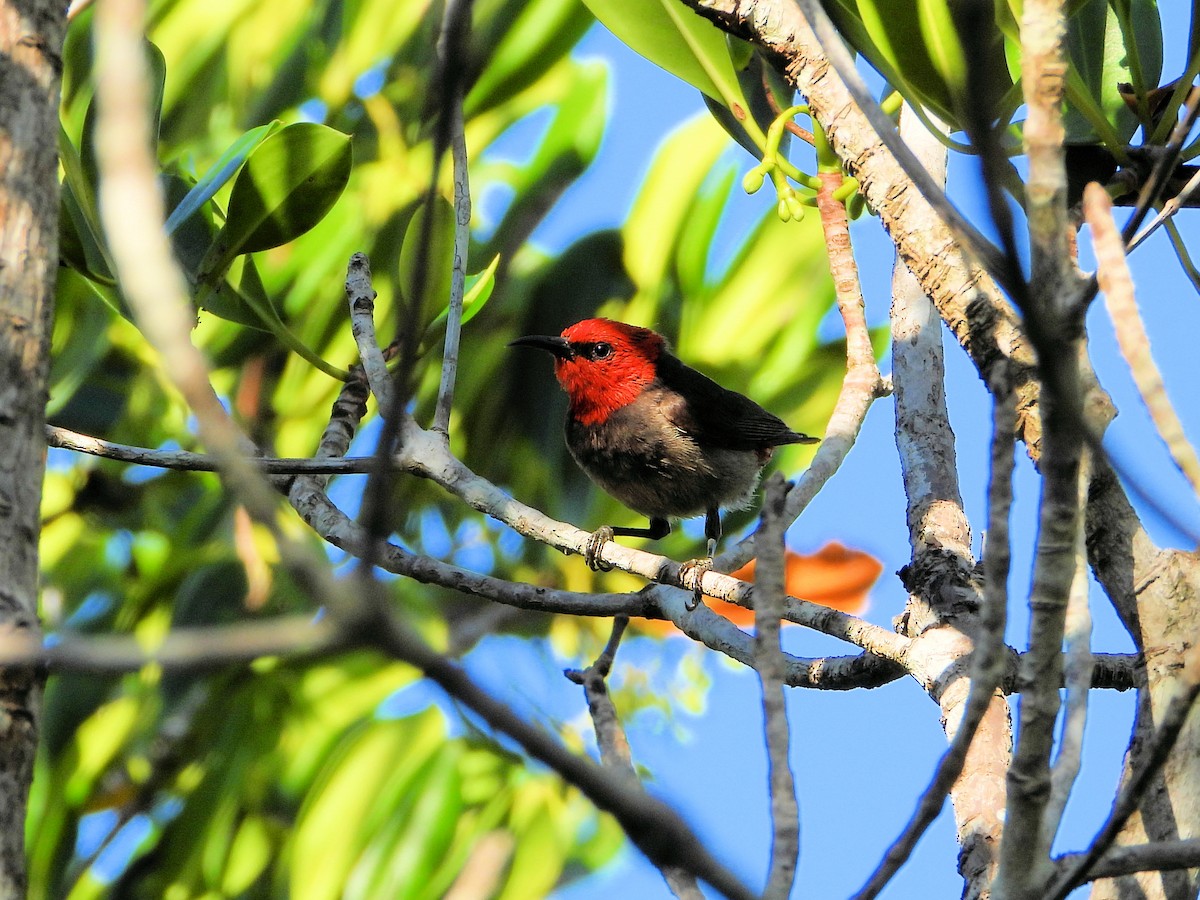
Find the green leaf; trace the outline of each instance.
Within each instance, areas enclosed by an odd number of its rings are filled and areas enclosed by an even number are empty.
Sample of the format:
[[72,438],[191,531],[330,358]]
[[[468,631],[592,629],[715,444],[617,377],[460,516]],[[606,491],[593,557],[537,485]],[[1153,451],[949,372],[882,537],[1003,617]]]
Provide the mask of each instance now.
[[[840,31],[853,48],[864,56],[907,101],[935,113],[954,130],[962,129],[955,103],[961,86],[965,83],[964,63],[948,0],[828,0],[827,9]],[[1001,98],[1014,82],[1003,60],[1004,35],[998,27],[987,35],[988,60],[978,62],[980,71],[992,80],[987,95]],[[996,22],[1003,23],[1003,5],[997,9]]]
[[[1126,104],[1116,87],[1121,83],[1142,83],[1145,88],[1157,87],[1162,61],[1161,29],[1156,3],[1151,0],[1139,0],[1130,5],[1125,16],[1121,16],[1104,0],[1087,0],[1069,20],[1067,42],[1073,76],[1078,75],[1087,95],[1102,112],[1104,118],[1115,128],[1116,138],[1121,144],[1127,143],[1139,126],[1138,116]],[[1064,121],[1068,143],[1091,143],[1108,138],[1079,108],[1078,102],[1068,104]],[[1127,44],[1127,35],[1122,27],[1122,18],[1135,39],[1132,48]],[[1136,73],[1130,64],[1135,58],[1138,64]]]
[[[397,785],[411,785],[414,779],[420,779],[424,765],[445,747],[445,723],[440,713],[433,709],[411,719],[367,722],[350,736],[327,765],[300,811],[292,843],[291,896],[299,900],[331,900],[342,896],[346,879],[355,866],[370,835],[367,824],[387,811],[395,815],[395,806],[375,805],[379,795],[398,795]],[[415,800],[420,791],[412,790],[407,794]]]
[[[676,130],[663,144],[656,155],[623,229],[626,269],[643,297],[656,299],[669,288],[668,275],[679,237],[692,212],[696,196],[718,158],[730,144],[728,138],[705,116],[697,116]],[[648,315],[647,321],[654,320],[653,309],[640,309],[634,314]]]
[[[454,239],[455,221],[453,207],[445,198],[438,196],[434,201],[432,222],[427,226],[428,208],[423,203],[410,220],[405,232],[400,255],[400,285],[403,296],[414,312],[410,314],[416,323],[426,322],[430,310],[442,308],[448,301],[454,257]],[[422,243],[426,238],[428,231],[428,244],[422,255]],[[424,263],[424,277],[420,279],[418,269]],[[419,280],[421,284],[421,296],[417,296]]]
[[179,202],[168,217],[165,226],[167,234],[173,234],[178,227],[195,213],[217,193],[240,168],[247,158],[272,134],[280,128],[281,123],[276,120],[246,132],[226,150]]
[[936,71],[950,89],[953,96],[958,96],[965,86],[966,66],[957,30],[947,0],[918,0],[918,22],[927,52]]
[[241,822],[229,850],[221,885],[223,893],[228,896],[243,896],[266,868],[277,853],[277,830],[270,825],[265,817],[249,816]]
[[[481,311],[491,297],[495,282],[494,276],[499,264],[500,256],[496,255],[486,269],[481,272],[466,277],[461,324],[466,325]],[[430,324],[426,331],[425,341],[429,341],[433,335],[444,327],[449,315],[448,303]]]
[[[157,145],[159,133],[166,75],[166,64],[163,54],[156,45],[149,41],[144,41],[150,91],[149,105],[151,118],[150,131],[154,154],[157,158]],[[83,170],[94,190],[99,184],[98,168],[95,153],[95,130],[97,118],[96,104],[94,98],[86,113],[80,142]]]
[[269,249],[291,241],[317,224],[340,197],[348,181],[352,163],[351,137],[320,124],[298,123],[284,128],[266,138],[249,158],[235,180],[229,205],[227,221],[219,239],[222,246],[221,258]]
[[229,279],[223,279],[214,289],[201,293],[199,302],[202,308],[223,319],[257,329],[271,331],[271,323],[280,322],[279,315],[266,292],[252,257],[247,256],[235,263],[229,272]]
[[62,203],[67,240],[67,262],[91,278],[111,285],[115,283],[99,219],[93,185],[86,176],[80,155],[60,123],[58,142],[60,162],[63,168]]
[[[216,237],[217,229],[213,224],[211,213],[201,204],[193,209],[189,215],[178,220],[174,228],[167,231],[175,256],[189,278],[193,283]],[[179,175],[164,173],[161,177],[165,201],[168,207],[183,201],[194,188],[190,181]]]
[[742,93],[724,33],[712,23],[674,0],[583,0],[589,9],[613,34],[642,56],[696,88],[740,117],[747,113],[749,105]]

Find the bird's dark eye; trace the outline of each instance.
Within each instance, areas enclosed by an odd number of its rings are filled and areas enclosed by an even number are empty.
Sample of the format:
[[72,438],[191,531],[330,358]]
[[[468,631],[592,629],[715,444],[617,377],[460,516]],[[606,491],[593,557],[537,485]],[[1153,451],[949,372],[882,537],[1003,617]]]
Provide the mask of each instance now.
[[611,344],[604,342],[599,342],[594,345],[592,349],[591,356],[592,360],[601,360],[611,356],[613,349]]

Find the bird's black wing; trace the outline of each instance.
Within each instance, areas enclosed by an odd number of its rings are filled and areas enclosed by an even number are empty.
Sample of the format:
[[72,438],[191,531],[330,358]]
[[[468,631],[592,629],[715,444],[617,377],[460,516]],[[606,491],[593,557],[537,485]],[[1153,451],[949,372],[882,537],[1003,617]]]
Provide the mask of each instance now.
[[[665,411],[670,419],[702,443],[731,450],[757,450],[780,445],[798,443],[815,443],[818,439],[793,431],[780,419],[743,395],[724,388],[701,373],[685,365],[671,354],[665,352],[660,355],[657,365],[658,379],[668,391],[663,402],[671,404],[677,408]],[[691,398],[692,403],[685,403],[683,397]],[[670,391],[680,395],[672,398]]]

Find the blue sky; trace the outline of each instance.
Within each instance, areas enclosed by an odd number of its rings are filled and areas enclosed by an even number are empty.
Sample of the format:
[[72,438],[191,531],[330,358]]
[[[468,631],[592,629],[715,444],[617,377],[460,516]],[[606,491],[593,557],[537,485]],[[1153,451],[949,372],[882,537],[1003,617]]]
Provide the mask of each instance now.
[[[913,681],[906,679],[878,690],[843,693],[791,690],[792,758],[802,813],[802,847],[796,896],[840,898],[856,891],[907,820],[945,745],[936,707]],[[698,716],[679,712],[671,723],[646,713],[626,722],[635,761],[652,773],[647,786],[682,812],[716,855],[757,888],[766,872],[769,828],[759,691],[754,674],[677,639],[663,642],[634,638],[623,644],[614,678],[626,667],[648,668],[665,688],[684,661],[700,656],[712,683],[706,707]],[[634,197],[654,149],[676,126],[703,109],[696,91],[637,56],[596,25],[577,49],[577,56],[606,59],[611,71],[611,119],[598,160],[534,235],[535,242],[557,251],[584,233],[621,223]],[[876,403],[853,454],[789,534],[790,546],[809,551],[832,539],[868,550],[884,560],[884,574],[873,594],[868,619],[887,626],[903,607],[905,594],[894,574],[909,558],[891,401]],[[1118,354],[1102,304],[1097,303],[1089,319],[1095,365],[1121,412],[1106,441],[1120,466],[1137,471],[1150,497],[1194,534],[1200,533],[1196,501],[1154,435]],[[1138,251],[1132,263],[1155,352],[1186,426],[1195,426],[1200,410],[1185,388],[1193,363],[1185,341],[1200,331],[1200,305],[1161,236]],[[1132,723],[1133,694],[1092,693],[1083,765],[1056,850],[1083,848],[1106,815]],[[585,710],[580,692],[561,677],[560,668],[586,661],[555,659],[550,648],[530,649],[516,639],[496,638],[468,657],[469,669],[532,716],[575,722]],[[958,445],[963,494],[978,551],[984,507],[991,401],[969,362],[951,339],[947,345],[948,402]],[[951,897],[960,893],[953,822],[948,806],[885,897]],[[1027,592],[1039,486],[1031,467],[1022,457],[1017,474],[1009,643],[1023,647],[1028,621],[1021,600]],[[854,224],[853,235],[872,325],[887,322],[893,250],[876,219],[867,217]],[[608,869],[555,895],[562,900],[621,895],[643,898],[670,896],[660,876],[632,849]],[[1125,653],[1133,648],[1101,593],[1093,589],[1094,650]],[[975,174],[969,161],[951,160],[951,192],[971,218],[988,229]],[[818,634],[791,627],[785,631],[785,648],[802,655],[851,652],[851,648]],[[761,196],[737,198],[724,228],[734,237],[772,201]],[[1153,537],[1164,546],[1191,548],[1190,538],[1149,509],[1145,519]],[[499,150],[517,154],[529,134],[517,128]],[[1180,71],[1181,46],[1166,48],[1166,77]],[[1184,15],[1181,3],[1167,3],[1163,18]],[[530,679],[543,681],[545,690],[530,698]],[[1194,228],[1187,213],[1179,221],[1186,238]],[[1084,238],[1082,266],[1091,267]],[[1167,29],[1183,42],[1186,31]]]

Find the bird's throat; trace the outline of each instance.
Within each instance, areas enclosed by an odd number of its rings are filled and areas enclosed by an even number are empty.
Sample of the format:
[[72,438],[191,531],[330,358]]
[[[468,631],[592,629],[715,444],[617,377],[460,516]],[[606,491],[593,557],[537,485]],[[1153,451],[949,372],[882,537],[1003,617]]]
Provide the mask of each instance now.
[[613,370],[604,373],[607,377],[599,378],[594,370],[566,360],[556,365],[556,375],[570,399],[570,415],[583,425],[595,425],[603,423],[612,413],[635,401],[653,378],[647,378],[645,373],[631,368],[625,371]]

